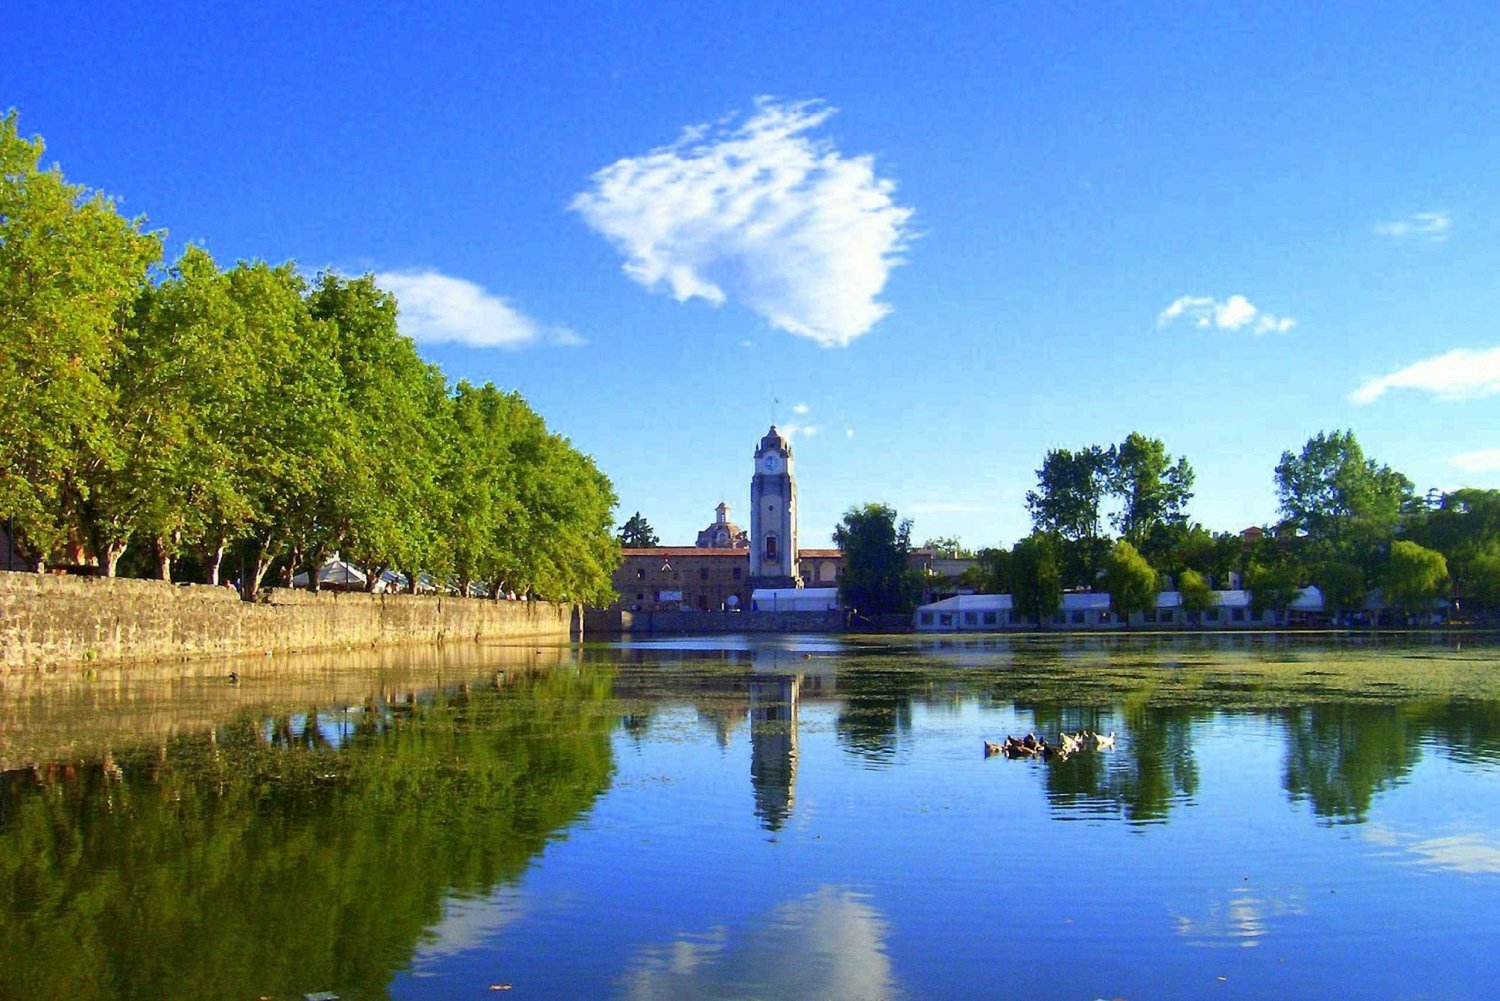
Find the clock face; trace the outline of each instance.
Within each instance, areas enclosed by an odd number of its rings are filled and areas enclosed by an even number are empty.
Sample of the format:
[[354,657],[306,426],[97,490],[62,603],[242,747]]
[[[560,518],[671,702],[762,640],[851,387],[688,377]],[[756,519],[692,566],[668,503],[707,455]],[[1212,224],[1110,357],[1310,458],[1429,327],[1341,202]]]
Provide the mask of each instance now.
[[762,466],[765,471],[769,473],[774,473],[780,470],[780,458],[776,455],[766,455],[762,461]]

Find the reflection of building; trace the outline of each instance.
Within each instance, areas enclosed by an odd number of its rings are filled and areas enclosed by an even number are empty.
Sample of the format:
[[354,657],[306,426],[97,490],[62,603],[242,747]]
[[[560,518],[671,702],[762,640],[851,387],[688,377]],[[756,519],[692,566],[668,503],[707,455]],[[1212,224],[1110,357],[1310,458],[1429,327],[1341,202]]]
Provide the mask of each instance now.
[[802,675],[757,673],[751,676],[749,683],[751,730],[751,773],[756,815],[769,831],[779,830],[791,813],[794,801],[797,760],[797,718]]

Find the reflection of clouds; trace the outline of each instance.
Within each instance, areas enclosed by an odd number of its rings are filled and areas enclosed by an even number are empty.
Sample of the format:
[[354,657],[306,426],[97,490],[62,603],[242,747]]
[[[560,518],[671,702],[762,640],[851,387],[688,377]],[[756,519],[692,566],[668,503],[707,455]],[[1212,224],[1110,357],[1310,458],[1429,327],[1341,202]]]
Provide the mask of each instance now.
[[1366,839],[1410,856],[1408,861],[1421,865],[1450,870],[1465,874],[1500,874],[1500,841],[1492,834],[1472,832],[1425,838],[1396,831],[1386,827],[1372,827],[1365,832]]
[[423,939],[414,950],[412,966],[415,975],[422,976],[429,965],[482,946],[499,931],[525,916],[525,909],[514,899],[503,899],[497,894],[491,897],[472,899],[450,899],[445,903],[443,916],[438,923],[424,933]]
[[1209,901],[1206,914],[1198,918],[1177,915],[1177,932],[1192,946],[1254,948],[1267,933],[1272,919],[1306,912],[1297,894],[1283,900],[1277,900],[1244,886],[1221,891],[1222,897]]
[[625,978],[625,996],[633,999],[722,998],[754,996],[841,999],[895,998],[899,996],[884,947],[886,921],[859,893],[827,886],[819,891],[776,908],[761,924],[738,935],[721,926],[700,935],[682,935],[668,945],[645,948],[633,961]]

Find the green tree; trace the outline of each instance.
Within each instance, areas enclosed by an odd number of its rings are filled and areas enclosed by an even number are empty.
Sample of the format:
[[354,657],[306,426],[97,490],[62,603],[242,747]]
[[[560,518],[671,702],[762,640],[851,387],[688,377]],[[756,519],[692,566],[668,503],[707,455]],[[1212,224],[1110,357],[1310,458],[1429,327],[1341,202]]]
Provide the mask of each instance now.
[[249,514],[248,504],[233,479],[232,423],[239,418],[240,388],[258,361],[246,353],[225,277],[205,251],[191,246],[157,284],[143,287],[106,377],[110,392],[109,431],[82,457],[75,474],[79,489],[76,510],[80,531],[105,574],[112,575],[125,548],[136,539],[151,545],[149,564],[158,579],[171,579],[171,563],[188,545],[199,546],[212,524],[243,525]]
[[1039,629],[1061,609],[1062,578],[1057,542],[1053,537],[1038,532],[1017,542],[1012,552],[1011,566],[1014,609],[1023,616],[1033,619]]
[[1374,551],[1392,535],[1399,525],[1403,508],[1411,501],[1413,486],[1405,476],[1366,457],[1352,430],[1320,433],[1308,441],[1298,455],[1285,451],[1274,472],[1281,511],[1293,528],[1305,534],[1316,555],[1368,563]]
[[1133,432],[1118,446],[1112,447],[1108,454],[1107,482],[1110,490],[1121,502],[1121,510],[1112,517],[1112,523],[1123,538],[1138,547],[1160,526],[1185,523],[1187,502],[1192,498],[1193,470],[1185,458],[1174,459],[1166,451],[1162,441]]
[[1500,600],[1485,597],[1491,593],[1489,582],[1493,577],[1495,562],[1500,556],[1500,490],[1466,488],[1444,494],[1435,508],[1429,511],[1404,536],[1445,555],[1458,597],[1473,606],[1493,608],[1500,604]]
[[1394,607],[1408,614],[1427,614],[1433,610],[1434,602],[1445,593],[1449,580],[1446,561],[1440,553],[1408,540],[1396,540],[1391,545],[1389,560],[1382,575],[1386,599]]
[[1100,508],[1108,480],[1110,466],[1109,455],[1099,446],[1090,446],[1076,452],[1066,449],[1050,449],[1037,473],[1038,487],[1026,494],[1026,506],[1032,518],[1035,532],[1053,534],[1066,541],[1094,540],[1100,536]]
[[1366,590],[1364,575],[1359,566],[1349,562],[1330,560],[1315,568],[1312,577],[1312,583],[1318,587],[1323,596],[1325,611],[1334,622],[1339,621],[1343,613],[1362,607]]
[[107,196],[67,182],[58,168],[42,169],[43,142],[21,138],[15,111],[0,117],[0,429],[0,515],[12,517],[22,547],[36,566],[75,529],[77,508],[92,498],[76,473],[84,462],[108,463],[117,447],[111,428],[112,394],[106,375],[121,347],[121,331],[130,316],[149,267],[161,256],[158,236],[142,232],[142,220],[124,220]]
[[452,408],[452,431],[454,438],[442,476],[441,489],[451,500],[442,536],[449,548],[449,562],[460,594],[467,594],[471,582],[491,580],[499,575],[502,535],[517,506],[508,414],[518,402],[517,395],[500,393],[490,382],[478,387],[461,380],[455,389]]
[[1193,625],[1198,625],[1201,621],[1201,615],[1217,605],[1217,597],[1203,576],[1195,570],[1185,568],[1178,576],[1178,589],[1184,614]]
[[1500,608],[1500,553],[1491,552],[1476,555],[1470,558],[1467,564],[1462,596],[1469,608],[1493,612]]
[[413,342],[398,331],[396,298],[377,287],[371,275],[351,279],[324,272],[307,298],[308,316],[334,328],[339,389],[335,397],[343,433],[335,440],[341,476],[318,485],[318,523],[329,528],[328,545],[337,548],[343,557],[365,569],[368,588],[374,588],[384,571],[421,562],[429,554],[436,528],[422,499],[435,491],[440,471],[437,459],[439,435],[426,386],[432,372],[417,354]]
[[227,273],[230,297],[238,312],[246,347],[260,363],[243,374],[243,412],[236,416],[233,474],[253,513],[241,535],[242,593],[252,598],[276,559],[298,564],[300,552],[322,553],[335,543],[334,527],[318,520],[326,488],[344,478],[350,415],[342,400],[342,379],[337,360],[337,326],[311,317],[304,298],[305,286],[292,262],[273,267],[263,262],[241,262]]
[[991,548],[987,547],[977,552],[975,564],[964,571],[960,577],[961,585],[976,592],[993,594],[1010,593],[1012,586],[1012,555],[1010,550],[1000,547]]
[[909,519],[897,522],[897,512],[892,508],[879,502],[849,508],[833,534],[833,540],[843,554],[843,571],[839,587],[841,600],[845,607],[865,615],[909,613],[921,592],[921,577],[909,565],[911,523]]
[[1252,562],[1245,574],[1246,587],[1251,592],[1251,608],[1258,617],[1268,610],[1274,612],[1278,620],[1283,621],[1287,610],[1300,593],[1298,569],[1289,565],[1268,565]]
[[1227,583],[1231,573],[1240,569],[1245,547],[1239,536],[1230,532],[1212,533],[1198,523],[1175,521],[1158,523],[1151,528],[1144,543],[1137,547],[1158,572],[1176,577],[1185,569],[1192,569],[1213,581]]
[[1129,541],[1122,539],[1114,544],[1106,560],[1104,581],[1110,596],[1111,607],[1128,625],[1131,614],[1156,608],[1158,575]]
[[647,519],[637,510],[620,528],[616,538],[622,546],[630,548],[651,548],[659,546],[659,538]]

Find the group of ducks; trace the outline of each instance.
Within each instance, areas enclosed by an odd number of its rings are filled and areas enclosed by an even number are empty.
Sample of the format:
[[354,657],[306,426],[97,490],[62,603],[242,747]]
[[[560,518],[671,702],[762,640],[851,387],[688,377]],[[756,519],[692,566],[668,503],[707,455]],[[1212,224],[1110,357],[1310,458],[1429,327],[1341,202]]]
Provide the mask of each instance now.
[[1073,733],[1062,732],[1056,744],[1051,744],[1029,732],[1023,737],[1007,736],[1003,743],[984,742],[985,756],[990,757],[998,754],[1010,758],[1035,758],[1065,760],[1073,754],[1088,750],[1111,750],[1115,748],[1116,734],[1112,731],[1106,735],[1083,730]]

